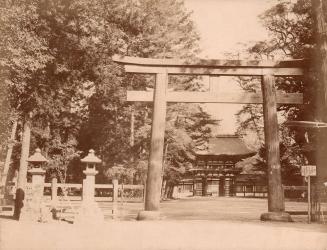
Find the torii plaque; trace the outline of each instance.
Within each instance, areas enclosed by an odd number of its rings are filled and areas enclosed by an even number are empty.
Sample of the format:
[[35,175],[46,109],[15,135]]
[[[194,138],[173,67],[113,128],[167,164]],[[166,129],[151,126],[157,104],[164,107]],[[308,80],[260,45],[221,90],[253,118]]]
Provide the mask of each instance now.
[[[125,57],[115,55],[112,60],[124,65],[125,72],[132,73],[155,74],[156,78],[154,92],[142,91],[127,91],[127,101],[153,102],[153,116],[152,121],[151,144],[146,191],[145,210],[139,213],[139,219],[156,219],[159,215],[159,210],[161,186],[166,109],[167,102],[202,103],[214,103],[263,104],[264,116],[266,154],[268,169],[268,213],[261,214],[261,219],[266,220],[276,220],[287,221],[291,220],[289,214],[285,213],[283,190],[281,180],[277,112],[277,104],[303,104],[303,95],[300,93],[284,93],[276,92],[275,85],[275,76],[299,76],[303,75],[304,60],[276,61],[252,61],[230,60],[195,60],[187,61],[171,59],[153,59],[147,58]],[[214,76],[224,75],[231,76],[261,76],[262,93],[222,93],[210,91],[206,92],[167,92],[168,78],[168,74],[189,75],[206,75],[210,78]]]

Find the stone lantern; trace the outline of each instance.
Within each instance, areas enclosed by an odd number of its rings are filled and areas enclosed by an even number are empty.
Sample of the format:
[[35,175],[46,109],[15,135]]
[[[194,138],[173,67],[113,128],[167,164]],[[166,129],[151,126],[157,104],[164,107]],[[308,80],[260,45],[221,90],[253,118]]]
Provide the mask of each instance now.
[[95,169],[97,164],[101,163],[101,159],[95,156],[95,150],[91,149],[86,157],[80,160],[82,163],[86,164],[86,168],[83,172],[86,176],[83,182],[82,200],[82,204],[78,214],[74,222],[75,223],[89,223],[102,222],[104,218],[102,213],[94,199],[95,191],[95,175],[99,172]]
[[37,148],[34,154],[29,157],[27,161],[32,164],[33,164],[33,167],[38,168],[40,168],[43,163],[48,162],[48,160],[41,154],[41,150],[38,148]]
[[92,148],[90,151],[89,149],[89,154],[81,160],[81,162],[86,164],[86,168],[87,169],[82,172],[86,175],[86,177],[83,181],[83,202],[87,202],[94,201],[95,187],[95,176],[98,172],[96,169],[96,164],[102,163],[101,162],[101,160],[94,154],[95,152]]
[[26,189],[25,200],[25,205],[22,210],[21,217],[22,220],[42,221],[42,214],[43,204],[42,204],[44,188],[44,179],[46,171],[42,169],[42,165],[48,161],[41,153],[41,149],[37,148],[34,154],[29,157],[27,161],[32,165],[32,169],[28,171],[32,176],[32,181],[31,185],[28,185]]

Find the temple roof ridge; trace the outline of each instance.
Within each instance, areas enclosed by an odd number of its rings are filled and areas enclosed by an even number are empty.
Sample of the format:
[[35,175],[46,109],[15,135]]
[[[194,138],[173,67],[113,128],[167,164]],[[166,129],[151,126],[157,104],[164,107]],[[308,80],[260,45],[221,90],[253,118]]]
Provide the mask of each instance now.
[[208,146],[207,150],[202,150],[197,152],[198,157],[199,156],[226,156],[240,158],[240,159],[249,157],[255,155],[256,153],[255,151],[251,150],[247,147],[243,141],[240,136],[233,134],[222,134],[211,138],[209,138]]

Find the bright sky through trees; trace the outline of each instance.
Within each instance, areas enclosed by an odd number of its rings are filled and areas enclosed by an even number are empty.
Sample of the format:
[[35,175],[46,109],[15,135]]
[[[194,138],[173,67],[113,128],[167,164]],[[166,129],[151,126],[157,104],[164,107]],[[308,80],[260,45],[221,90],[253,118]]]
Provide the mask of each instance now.
[[[200,47],[202,51],[199,57],[212,59],[217,58],[226,58],[226,53],[230,53],[234,54],[243,48],[242,44],[246,44],[252,41],[264,40],[269,35],[261,24],[258,16],[278,1],[276,0],[184,0],[188,9],[193,11],[193,17],[201,37]],[[208,112],[218,119],[222,119],[221,126],[218,133],[234,133],[236,128],[234,114],[240,109],[240,105],[230,104],[211,104],[207,106]],[[231,81],[229,85],[234,85]]]

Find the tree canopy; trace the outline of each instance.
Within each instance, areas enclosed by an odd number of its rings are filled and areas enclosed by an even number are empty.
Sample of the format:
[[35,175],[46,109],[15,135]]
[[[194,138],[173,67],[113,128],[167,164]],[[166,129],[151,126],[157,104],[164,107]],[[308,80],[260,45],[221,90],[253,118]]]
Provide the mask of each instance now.
[[[41,147],[50,160],[49,164],[53,170],[47,172],[55,174],[57,170],[64,175],[64,179],[77,179],[82,177],[77,172],[81,170],[77,159],[91,148],[95,149],[103,161],[103,175],[112,175],[106,169],[123,164],[126,168],[134,168],[144,175],[144,171],[138,169],[146,159],[148,153],[151,111],[151,106],[144,104],[131,105],[125,101],[126,89],[143,89],[153,86],[153,77],[145,75],[126,75],[120,66],[111,61],[112,54],[161,58],[178,57],[182,58],[193,57],[199,50],[198,42],[199,38],[189,12],[185,8],[182,0],[103,0],[94,2],[89,0],[54,0],[10,1],[5,0],[0,2],[0,31],[2,35],[0,42],[0,56],[1,83],[7,92],[8,107],[23,121],[31,116],[32,124],[32,148]],[[212,122],[207,114],[196,105],[192,107],[173,105],[169,108],[173,114],[167,122],[166,142],[170,144],[167,155],[172,166],[180,165],[185,159],[192,161],[191,143],[200,143],[200,138],[207,138],[210,131],[205,125]],[[180,88],[198,88],[193,78],[171,79],[171,83]],[[177,113],[192,116],[183,129],[176,120]],[[132,146],[130,140],[131,127],[130,123],[132,110],[135,117],[134,129],[135,133],[135,141]],[[20,126],[18,134],[23,130]],[[3,116],[2,123],[7,119]]]
[[[248,57],[259,59],[282,59],[286,58],[299,59],[306,59],[311,62],[315,61],[317,46],[315,36],[316,30],[314,23],[312,4],[311,0],[299,0],[295,1],[280,1],[274,6],[263,13],[260,17],[263,24],[270,33],[270,38],[265,41],[259,41],[247,48]],[[287,92],[303,92],[305,105],[300,106],[282,105],[278,107],[278,112],[281,124],[280,129],[281,153],[282,157],[281,162],[285,176],[292,176],[288,173],[292,172],[293,176],[299,173],[300,166],[306,163],[300,156],[304,154],[311,163],[314,163],[313,150],[305,151],[306,145],[309,140],[313,146],[316,140],[316,132],[312,131],[306,132],[304,129],[284,126],[283,123],[288,120],[306,120],[313,121],[317,119],[316,113],[317,107],[317,89],[321,87],[317,79],[317,72],[312,64],[303,78],[295,77],[280,77],[276,78],[276,86],[278,91]],[[248,133],[257,134],[257,138],[254,143],[261,146],[260,154],[263,158],[263,121],[262,108],[257,105],[247,105],[238,113],[239,127],[239,133]],[[240,78],[240,84],[246,91],[258,91],[260,88],[260,79],[256,78],[244,78]]]

